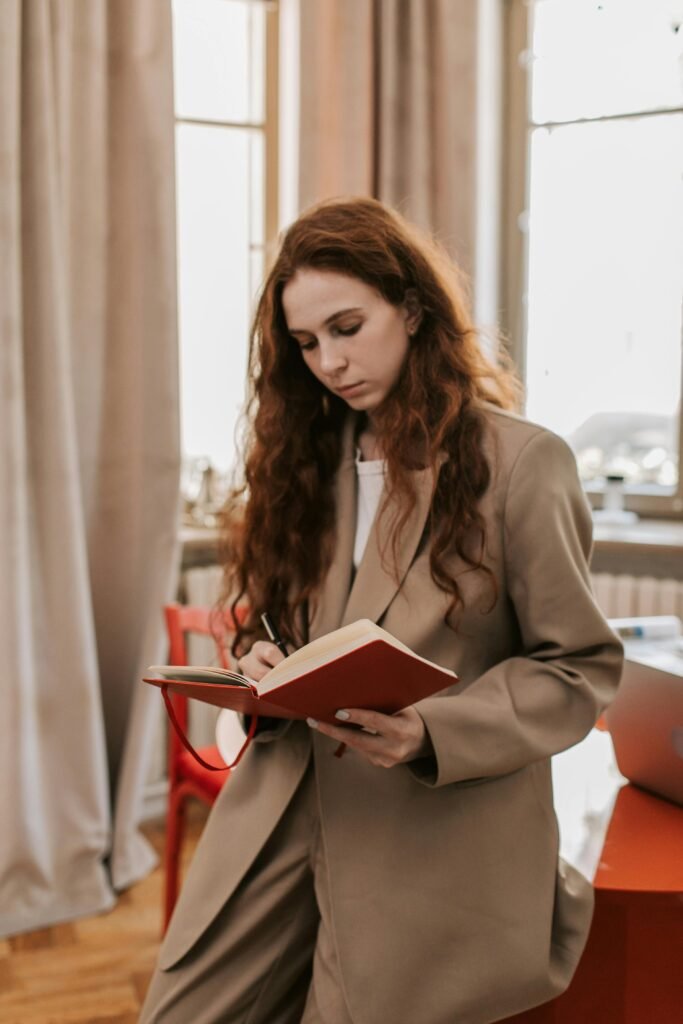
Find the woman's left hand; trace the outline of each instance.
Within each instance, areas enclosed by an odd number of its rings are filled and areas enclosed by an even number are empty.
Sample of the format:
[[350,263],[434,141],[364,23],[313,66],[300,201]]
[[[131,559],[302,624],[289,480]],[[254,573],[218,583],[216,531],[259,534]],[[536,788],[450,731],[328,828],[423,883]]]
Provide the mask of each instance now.
[[431,743],[422,718],[413,707],[408,707],[393,715],[387,715],[363,709],[347,709],[337,712],[337,717],[346,723],[362,726],[364,730],[352,729],[345,726],[334,726],[308,718],[308,724],[322,733],[354,750],[375,766],[389,767],[429,755],[432,751]]

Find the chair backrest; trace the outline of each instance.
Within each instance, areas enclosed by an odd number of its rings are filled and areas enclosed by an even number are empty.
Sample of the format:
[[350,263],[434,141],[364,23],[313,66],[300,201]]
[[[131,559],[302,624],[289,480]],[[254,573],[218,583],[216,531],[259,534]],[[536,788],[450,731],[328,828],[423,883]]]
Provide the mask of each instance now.
[[[169,664],[176,665],[188,665],[187,654],[186,634],[196,634],[206,636],[212,636],[216,642],[217,647],[220,657],[221,651],[214,629],[217,621],[220,621],[214,610],[208,607],[193,606],[174,603],[164,607],[164,613],[169,643]],[[226,631],[232,624],[232,617],[229,612],[225,619]]]
[[[168,663],[172,665],[188,665],[187,642],[187,634],[193,634],[213,637],[220,662],[224,667],[229,667],[228,641],[235,628],[235,619],[231,611],[217,612],[216,608],[186,605],[175,603],[164,606],[164,612],[169,648]],[[168,740],[168,767],[169,781],[172,785],[177,775],[176,769],[177,760],[183,748],[176,731],[171,728]],[[171,697],[176,718],[183,731],[187,734],[188,724],[188,699],[174,693]],[[238,611],[238,619],[242,622],[248,610],[241,607]]]

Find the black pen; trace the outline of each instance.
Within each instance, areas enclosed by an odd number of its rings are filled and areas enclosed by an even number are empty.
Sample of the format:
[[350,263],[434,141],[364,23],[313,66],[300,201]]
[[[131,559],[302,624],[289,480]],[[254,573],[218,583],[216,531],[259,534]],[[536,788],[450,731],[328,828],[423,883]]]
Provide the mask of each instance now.
[[261,616],[261,620],[271,641],[275,644],[285,657],[288,657],[288,652],[282,638],[268,613],[264,612]]

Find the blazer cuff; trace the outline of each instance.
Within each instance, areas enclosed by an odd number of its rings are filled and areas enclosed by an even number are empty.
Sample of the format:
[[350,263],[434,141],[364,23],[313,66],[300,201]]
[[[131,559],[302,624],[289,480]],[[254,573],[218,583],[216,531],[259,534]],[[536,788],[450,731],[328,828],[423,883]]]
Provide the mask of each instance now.
[[[428,724],[424,716],[420,715],[424,724],[426,733],[430,740],[432,748],[432,752],[425,756],[407,762],[407,768],[416,780],[427,786],[432,787],[436,786],[438,775],[438,766],[436,754],[433,741]],[[416,709],[419,713],[417,706]]]

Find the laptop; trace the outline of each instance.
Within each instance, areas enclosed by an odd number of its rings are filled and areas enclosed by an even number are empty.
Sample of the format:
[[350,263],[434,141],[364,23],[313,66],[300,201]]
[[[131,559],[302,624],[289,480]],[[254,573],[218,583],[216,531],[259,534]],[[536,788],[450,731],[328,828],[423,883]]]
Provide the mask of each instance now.
[[680,638],[654,643],[625,642],[626,659],[620,687],[614,700],[604,714],[612,740],[619,770],[630,782],[683,806],[683,645]]

